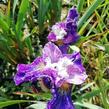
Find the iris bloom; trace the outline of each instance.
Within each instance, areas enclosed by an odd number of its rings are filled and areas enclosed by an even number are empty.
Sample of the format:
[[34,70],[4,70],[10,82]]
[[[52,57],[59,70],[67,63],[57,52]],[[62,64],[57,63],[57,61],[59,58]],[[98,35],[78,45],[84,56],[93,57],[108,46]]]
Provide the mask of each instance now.
[[[79,38],[79,35],[77,33],[77,25],[78,15],[77,11],[75,7],[74,7],[70,9],[68,14],[66,20],[63,22],[56,23],[56,24],[52,26],[51,31],[48,36],[48,40],[54,42],[55,42],[59,45],[62,50],[63,50],[64,47],[66,50],[68,49],[68,45],[70,44],[74,44]],[[64,53],[66,53],[67,53],[67,51],[65,52],[65,51],[64,49]]]
[[44,46],[42,56],[38,57],[30,64],[19,64],[17,67],[17,72],[14,78],[16,85],[18,85],[24,82],[30,81],[31,82],[38,80],[40,78],[47,78],[50,80],[51,84],[51,92],[53,96],[51,100],[49,101],[47,105],[47,109],[74,109],[74,106],[72,102],[71,96],[71,92],[72,84],[78,84],[76,85],[83,83],[87,77],[85,70],[82,64],[80,54],[79,52],[75,52],[72,54],[62,54],[61,50],[54,44],[51,42],[49,42]]

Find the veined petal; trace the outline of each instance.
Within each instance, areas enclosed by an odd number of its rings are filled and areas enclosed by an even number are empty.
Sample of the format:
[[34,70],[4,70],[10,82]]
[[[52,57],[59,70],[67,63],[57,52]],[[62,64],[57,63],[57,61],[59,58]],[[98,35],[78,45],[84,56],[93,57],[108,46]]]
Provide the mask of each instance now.
[[69,65],[67,68],[67,72],[69,73],[69,78],[68,78],[65,80],[69,83],[78,85],[81,84],[86,80],[87,76],[85,72],[85,70],[83,66],[81,65],[77,66],[79,65],[74,64],[73,65]]
[[45,60],[46,62],[46,59],[50,58],[48,59],[50,59],[52,63],[56,62],[62,57],[62,53],[58,47],[54,44],[50,42],[49,42],[44,46],[43,53],[43,57]]
[[58,63],[58,66],[57,67],[58,71],[56,72],[58,72],[55,83],[57,87],[59,87],[65,82],[67,82],[71,84],[75,84],[79,85],[77,84],[82,84],[85,80],[87,77],[86,73],[84,72],[86,72],[81,60],[81,57],[79,52],[75,52],[72,54],[65,54],[64,53],[63,58],[62,57]]
[[85,69],[82,63],[81,56],[79,52],[74,52],[76,53],[72,54],[72,57],[71,55],[67,57],[71,59],[72,59],[73,63],[72,65],[67,66],[67,71],[69,74],[69,78],[67,78],[67,82],[71,83],[72,84],[81,84],[85,81],[87,77]]
[[30,64],[18,64],[17,68],[17,72],[15,76],[14,75],[14,80],[17,86],[18,85],[22,83],[27,81],[31,81],[33,76],[35,75],[33,74],[38,74],[38,72],[39,72],[43,69],[44,65],[44,62],[42,58],[43,57],[39,57],[37,58]]
[[86,73],[84,72],[85,73],[77,74],[76,74],[72,77],[67,79],[66,82],[70,83],[71,84],[79,85],[83,83],[83,81],[84,83],[87,77]]

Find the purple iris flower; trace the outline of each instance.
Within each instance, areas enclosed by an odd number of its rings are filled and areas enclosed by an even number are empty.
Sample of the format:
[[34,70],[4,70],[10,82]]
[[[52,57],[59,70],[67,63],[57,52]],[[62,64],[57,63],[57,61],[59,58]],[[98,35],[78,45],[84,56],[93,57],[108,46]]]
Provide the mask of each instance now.
[[52,26],[51,31],[48,36],[49,37],[47,37],[49,41],[55,42],[59,45],[73,44],[79,39],[79,35],[77,33],[77,27],[78,13],[75,7],[74,7],[70,9],[67,16],[66,20],[63,22],[56,23],[56,24]]
[[42,56],[39,57],[35,59],[32,63],[28,64],[19,64],[17,67],[17,72],[14,78],[16,85],[18,85],[24,82],[30,81],[31,82],[35,81],[41,78],[49,78],[52,86],[51,87],[51,91],[53,96],[51,100],[49,101],[47,105],[47,109],[74,109],[74,106],[72,102],[71,95],[71,90],[72,84],[74,84],[78,85],[83,83],[87,77],[86,72],[85,74],[85,69],[82,64],[80,54],[79,52],[75,52],[72,54],[63,54],[59,48],[54,44],[52,42],[48,42],[44,47],[43,49]]

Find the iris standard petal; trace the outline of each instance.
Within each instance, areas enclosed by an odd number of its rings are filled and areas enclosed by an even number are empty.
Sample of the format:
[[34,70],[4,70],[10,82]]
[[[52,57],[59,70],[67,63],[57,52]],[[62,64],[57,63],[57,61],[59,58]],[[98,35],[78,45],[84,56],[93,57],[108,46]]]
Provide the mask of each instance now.
[[73,20],[73,22],[77,21],[78,17],[78,13],[76,8],[74,7],[72,7],[69,11],[67,17],[67,21],[72,20]]
[[52,63],[56,62],[62,57],[62,53],[58,47],[54,44],[50,42],[49,42],[44,46],[43,53],[43,57],[45,60],[49,58],[50,59]]

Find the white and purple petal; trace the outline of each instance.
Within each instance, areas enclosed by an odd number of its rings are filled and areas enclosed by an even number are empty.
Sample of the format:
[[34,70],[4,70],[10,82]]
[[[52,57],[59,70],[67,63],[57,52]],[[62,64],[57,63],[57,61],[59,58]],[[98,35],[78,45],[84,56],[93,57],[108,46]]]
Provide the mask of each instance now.
[[35,74],[38,74],[39,70],[41,70],[44,64],[44,62],[42,58],[43,57],[39,57],[37,58],[30,64],[18,64],[17,68],[17,72],[15,76],[14,75],[14,80],[16,84],[17,85],[18,85],[24,82],[31,81]]
[[67,80],[65,81],[71,84],[75,84],[77,85],[81,84],[86,80],[87,76],[85,70],[83,66],[82,65],[80,69],[80,66],[78,66],[74,64],[75,65],[71,65],[67,67],[67,71],[69,74],[69,78],[65,79]]
[[67,33],[65,30],[65,23],[63,22],[58,22],[60,23],[56,23],[56,24],[52,26],[52,30],[49,34],[47,38],[48,38],[48,41],[56,42],[54,41],[62,40]]
[[[63,57],[59,63],[58,61],[58,66],[57,65],[58,70],[58,73],[55,83],[57,86],[58,87],[59,87],[65,82],[67,82],[71,84],[81,84],[85,81],[87,77],[86,72],[81,60],[81,57],[79,52],[75,52],[72,54],[64,54]],[[59,66],[59,69],[58,67]]]
[[43,56],[44,60],[49,59],[50,59],[52,63],[57,62],[58,62],[58,60],[62,57],[62,53],[58,47],[54,44],[50,42],[48,42],[44,47],[43,52]]

